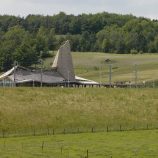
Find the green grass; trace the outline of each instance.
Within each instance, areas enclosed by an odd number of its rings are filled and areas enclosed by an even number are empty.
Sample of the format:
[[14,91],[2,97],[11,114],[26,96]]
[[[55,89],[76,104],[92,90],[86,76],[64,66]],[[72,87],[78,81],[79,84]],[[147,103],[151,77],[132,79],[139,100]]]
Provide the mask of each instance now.
[[[113,71],[112,80],[115,81],[134,81],[134,65],[137,64],[138,66],[138,79],[140,82],[145,81],[157,80],[158,78],[158,55],[156,54],[141,54],[135,55],[127,54],[123,55],[115,54],[95,53],[89,53],[91,52],[86,53],[78,52],[76,53],[72,53],[73,57],[74,66],[76,75],[90,79],[97,81],[106,82],[108,81],[108,63],[105,62],[106,59],[110,59],[113,65]],[[53,61],[51,57],[45,61],[45,65],[46,67],[50,67]]]
[[154,128],[158,126],[158,89],[117,89],[95,88],[80,88],[76,89],[54,88],[15,88],[9,89],[0,89],[0,134],[2,130],[9,132],[16,132],[20,130],[24,132],[28,132],[33,133],[33,130],[43,130],[47,131],[47,128],[54,129],[56,133],[58,131],[62,132],[65,129],[70,132],[77,131],[78,128],[85,132],[90,131],[92,127],[96,130],[105,130],[108,124],[110,129],[118,130],[120,125],[125,129],[133,128],[135,125],[135,128],[146,128],[147,124]]
[[[111,158],[158,158],[158,130],[140,130],[141,129],[154,129],[158,128],[158,89],[117,89],[95,88],[78,88],[74,89],[56,88],[0,88],[0,137],[8,137],[6,138],[0,138],[0,158],[34,158],[38,157],[47,158],[85,158],[87,149],[89,149],[89,158],[100,158],[104,157]],[[139,81],[150,81],[158,79],[158,55],[123,55],[96,53],[73,53],[74,64],[76,75],[98,81],[108,82],[108,65],[103,60],[110,59],[113,64],[113,81],[133,81],[133,65],[138,63],[138,77]],[[45,61],[45,67],[50,67],[53,59],[50,58]],[[32,135],[40,135],[53,134],[54,131],[55,135],[33,137]],[[119,130],[121,125],[121,130],[133,130],[133,131],[111,132]],[[13,136],[22,136],[27,134],[27,137],[19,137],[13,138]],[[78,134],[70,134],[70,133],[86,132]],[[65,131],[66,135],[62,134],[58,136],[58,133],[64,133]],[[107,125],[110,132],[107,133]],[[93,128],[95,133],[91,133]],[[140,131],[134,131],[136,129]]]
[[89,153],[89,158],[158,158],[158,131],[156,130],[151,131],[149,130],[146,131],[121,132],[100,133],[86,134],[57,135],[51,136],[30,137],[10,138],[0,139],[0,157],[3,158],[60,158],[85,158],[87,154],[87,149]]

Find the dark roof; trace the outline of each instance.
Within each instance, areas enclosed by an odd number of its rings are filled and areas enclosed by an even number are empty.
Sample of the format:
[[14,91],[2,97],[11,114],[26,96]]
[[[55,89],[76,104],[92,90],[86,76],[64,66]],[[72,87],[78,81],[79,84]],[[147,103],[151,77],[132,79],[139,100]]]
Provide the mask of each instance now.
[[14,77],[17,83],[20,82],[27,82],[32,81],[37,82],[41,82],[42,79],[42,83],[49,83],[47,84],[62,82],[65,80],[59,73],[54,70],[44,70],[42,71],[39,69],[34,70],[22,68],[23,67],[17,67],[14,73],[11,74],[7,77],[10,79],[13,81],[14,81]]

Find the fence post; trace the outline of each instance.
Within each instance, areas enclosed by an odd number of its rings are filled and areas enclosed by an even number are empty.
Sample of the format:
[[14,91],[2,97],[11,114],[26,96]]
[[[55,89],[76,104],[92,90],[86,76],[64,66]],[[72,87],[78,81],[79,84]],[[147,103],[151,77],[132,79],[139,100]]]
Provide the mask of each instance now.
[[36,134],[35,128],[33,131],[33,136],[37,135]]
[[109,128],[107,124],[107,132],[109,132]]
[[2,130],[2,136],[4,139],[5,135],[5,130]]
[[44,142],[43,140],[42,144],[41,148],[42,146],[42,152],[44,149]]
[[64,129],[64,134],[66,134],[66,129]]
[[63,152],[63,147],[61,147],[61,157]]
[[91,131],[92,131],[93,134],[94,132],[94,128],[93,127]]
[[5,151],[6,148],[6,141],[4,141],[4,142],[3,146]]
[[21,143],[21,148],[23,153],[23,147],[24,149],[23,144],[23,143]]
[[120,124],[120,131],[122,131],[122,126]]
[[149,125],[147,123],[147,131],[149,129]]
[[89,151],[87,149],[87,153],[86,158],[90,157],[89,156]]
[[47,129],[47,135],[50,135],[49,128],[48,126]]

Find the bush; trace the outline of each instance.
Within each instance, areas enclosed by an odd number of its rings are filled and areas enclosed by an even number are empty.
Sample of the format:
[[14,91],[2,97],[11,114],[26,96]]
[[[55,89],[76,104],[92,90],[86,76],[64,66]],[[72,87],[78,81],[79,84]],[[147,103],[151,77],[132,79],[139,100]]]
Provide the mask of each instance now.
[[138,51],[135,49],[131,49],[130,52],[132,54],[138,54]]

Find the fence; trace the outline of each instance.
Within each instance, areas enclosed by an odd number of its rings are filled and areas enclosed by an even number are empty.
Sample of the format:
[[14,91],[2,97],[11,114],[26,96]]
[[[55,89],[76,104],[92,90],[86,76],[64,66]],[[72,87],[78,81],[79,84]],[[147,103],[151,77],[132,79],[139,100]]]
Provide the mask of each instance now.
[[[0,158],[10,158],[14,157],[19,158],[102,158],[100,157],[109,158],[121,157],[132,158],[136,158],[140,157],[147,158],[157,158],[158,156],[158,152],[156,148],[149,152],[144,150],[148,149],[146,147],[142,150],[146,152],[142,152],[139,145],[139,148],[137,143],[136,145],[135,143],[137,142],[133,141],[135,148],[133,150],[128,148],[124,149],[124,147],[128,144],[129,146],[129,142],[126,142],[126,144],[121,144],[121,148],[119,144],[111,149],[111,146],[109,140],[103,140],[99,142],[99,146],[95,147],[95,142],[90,140],[87,144],[86,140],[88,139],[84,139],[85,142],[75,142],[75,140],[73,140],[69,142],[69,139],[66,144],[61,137],[60,141],[56,137],[53,139],[48,137],[43,140],[39,137],[40,138],[30,140],[30,138],[25,139],[25,138],[20,141],[21,142],[16,142],[16,139],[11,139],[11,142],[10,140],[2,139],[0,141]],[[92,127],[91,132],[95,132],[93,128]],[[107,128],[108,130],[105,132],[109,132],[109,128],[110,127]],[[128,150],[126,155],[126,153],[124,150]],[[117,155],[118,150],[120,155]],[[144,146],[144,142],[145,138],[143,141]],[[93,142],[94,144],[90,144]],[[117,152],[114,151],[117,150]]]
[[[92,157],[92,158],[96,157],[97,153],[97,149],[96,151],[92,150],[78,148],[73,148],[65,146],[56,147],[51,143],[46,142],[42,141],[41,143],[34,145],[22,143],[15,147],[15,146],[8,144],[5,141],[0,147],[0,152],[1,158],[12,158],[12,156],[23,158],[23,157],[26,158],[47,158],[88,158]],[[107,151],[104,157],[109,158],[113,158],[112,153]],[[101,151],[100,153],[99,151],[98,154],[102,155]]]
[[158,129],[158,124],[145,124],[129,125],[127,126],[123,125],[119,124],[121,125],[106,125],[105,127],[99,128],[94,127],[88,128],[67,128],[61,129],[49,128],[49,127],[42,129],[36,129],[32,127],[30,128],[19,130],[18,129],[13,131],[14,130],[7,130],[2,129],[0,133],[0,138],[14,137],[31,136],[37,136],[48,135],[65,134],[72,134],[89,133],[106,132],[119,132],[128,131],[145,130],[154,130]]
[[[102,132],[108,133],[106,138],[108,138],[110,133],[112,137],[118,133],[123,133],[119,137],[121,140],[124,132],[125,131],[148,130],[155,129],[157,134],[158,125],[157,127],[156,124],[147,124],[139,125],[135,125],[128,126],[120,125],[114,126],[110,125],[107,125],[103,128],[96,128],[94,127],[85,129],[87,128],[65,129],[67,128],[61,129],[55,129],[47,127],[46,129],[38,129],[32,128],[25,130],[20,130],[12,131],[2,130],[0,136],[4,138],[0,140],[0,158],[10,158],[14,157],[19,158],[102,158],[100,157],[109,158],[121,157],[136,158],[140,157],[147,158],[158,158],[158,152],[156,148],[151,151],[146,151],[146,145],[143,149],[143,154],[142,152],[134,140],[132,140],[132,144],[134,144],[134,149],[126,148],[128,154],[124,151],[124,147],[129,144],[128,139],[122,143],[121,148],[119,144],[111,149],[111,145],[109,141],[103,138],[99,139],[92,139],[94,134],[93,133]],[[80,138],[76,140],[82,139],[82,135],[76,136],[81,133],[92,133],[91,139],[85,136],[83,141],[79,142],[75,142],[74,137],[75,136]],[[35,137],[37,136],[41,136],[43,135],[53,135],[53,137]],[[68,137],[63,136],[70,133],[75,134],[72,139],[70,134]],[[18,137],[22,136],[32,136],[31,138],[27,137],[21,138],[11,138],[13,137]],[[140,142],[143,148],[144,143],[148,144],[143,136],[143,146]],[[100,144],[95,148],[95,143]],[[113,135],[114,130],[117,132]],[[111,140],[115,142],[115,138]],[[117,155],[117,152],[120,152],[119,155]],[[152,132],[150,131],[146,136]],[[8,137],[12,139],[5,139]],[[157,144],[158,147],[157,140],[155,140]],[[153,137],[152,140],[153,141]]]

